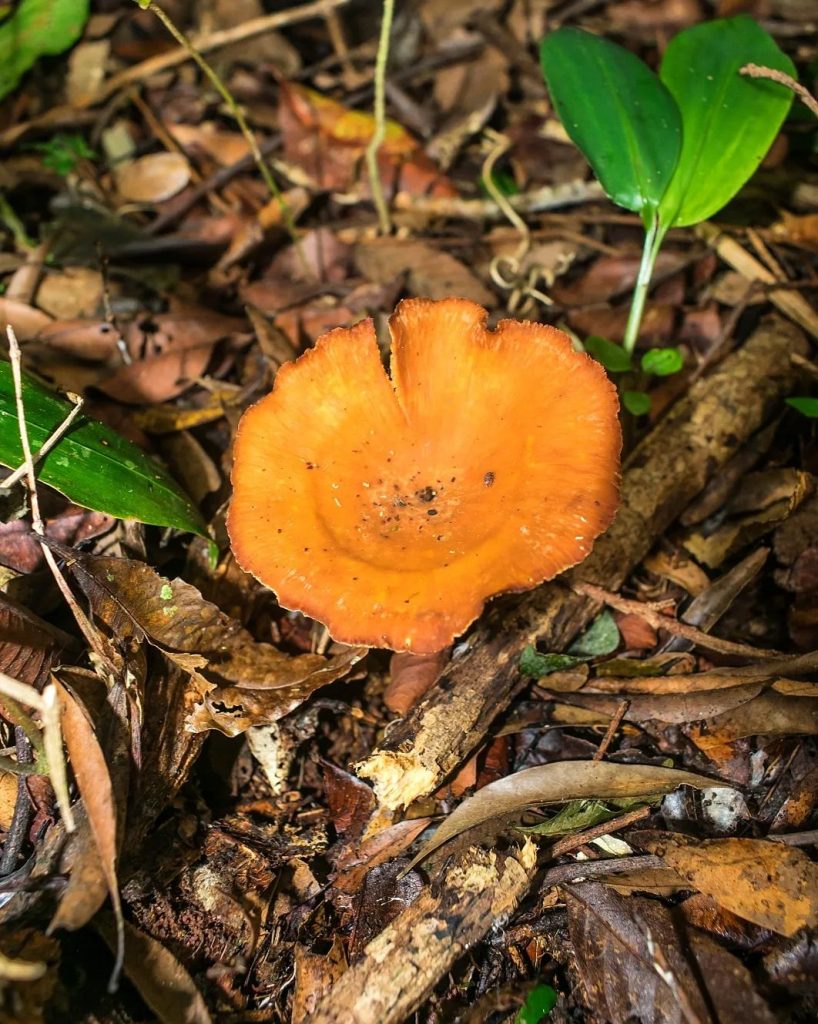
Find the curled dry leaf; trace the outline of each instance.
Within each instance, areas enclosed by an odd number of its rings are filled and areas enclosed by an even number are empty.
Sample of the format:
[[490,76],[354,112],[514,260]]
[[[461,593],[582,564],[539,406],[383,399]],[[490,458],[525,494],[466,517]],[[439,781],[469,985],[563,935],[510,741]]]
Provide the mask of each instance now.
[[439,678],[449,659],[450,650],[445,650],[429,655],[418,655],[406,652],[393,654],[390,661],[389,672],[389,682],[383,696],[384,703],[389,710],[396,714],[402,715],[422,699],[423,695]]
[[11,326],[20,342],[25,342],[37,336],[39,332],[48,326],[51,322],[51,317],[45,313],[25,303],[12,299],[0,297],[0,331],[5,340],[7,327]]
[[163,402],[184,392],[204,373],[215,345],[220,339],[245,329],[244,321],[175,302],[167,313],[142,317],[130,322],[122,334],[132,361],[130,365],[121,366],[97,384],[107,395],[120,401],[134,404]]
[[167,152],[147,155],[117,168],[116,173],[117,189],[122,200],[140,203],[159,203],[171,198],[183,189],[190,182],[191,172],[189,162],[185,156],[176,152]]
[[585,761],[563,761],[530,768],[490,784],[462,802],[440,826],[434,836],[423,846],[411,865],[415,865],[452,838],[494,819],[504,819],[518,814],[535,805],[559,803],[588,798],[623,798],[650,797],[667,794],[683,784],[702,789],[713,786],[713,781],[703,776],[679,770],[657,766]]
[[88,599],[95,615],[117,636],[147,639],[164,651],[180,667],[200,679],[203,704],[194,708],[187,721],[193,731],[215,728],[234,736],[251,726],[273,721],[290,712],[316,689],[344,676],[366,651],[353,647],[332,658],[311,654],[291,656],[266,643],[256,642],[240,624],[202,597],[199,590],[179,579],[167,580],[142,562],[120,558],[84,556],[65,548],[57,549]]
[[818,924],[818,867],[799,849],[780,843],[762,840],[733,838],[699,841],[677,834],[651,833],[638,836],[638,845],[656,854],[693,886],[739,917],[789,937],[805,926]]
[[72,637],[53,626],[3,594],[0,598],[0,671],[41,691],[50,676],[51,669],[59,659],[62,652],[75,649],[76,643]]
[[60,683],[55,681],[59,698],[63,736],[79,791],[83,801],[88,821],[100,859],[101,868],[117,921],[117,932],[120,937],[123,924],[117,877],[117,814],[111,779],[104,754],[92,726],[85,713],[75,699]]

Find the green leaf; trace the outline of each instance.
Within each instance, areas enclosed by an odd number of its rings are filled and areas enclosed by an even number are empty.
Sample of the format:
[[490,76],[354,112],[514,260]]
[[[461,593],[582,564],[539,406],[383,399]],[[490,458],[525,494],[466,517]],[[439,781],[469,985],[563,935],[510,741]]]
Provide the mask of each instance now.
[[520,826],[520,831],[530,834],[548,837],[583,830],[613,819],[623,812],[645,804],[644,800],[626,798],[622,800],[613,799],[606,801],[589,799],[572,801],[559,811],[550,819],[530,827]]
[[528,645],[521,654],[518,667],[521,673],[536,678],[540,678],[555,672],[564,670],[574,667],[585,659],[581,657],[564,654],[547,653],[541,655],[532,645]]
[[661,204],[660,219],[665,227],[690,225],[705,220],[722,208],[746,183],[768,151],[792,104],[792,92],[779,83],[739,75],[739,68],[750,62],[797,76],[793,62],[780,50],[772,38],[751,18],[741,15],[695,25],[674,37],[666,49],[659,75],[680,108],[683,126],[683,144],[678,166]]
[[632,368],[630,354],[619,345],[599,336],[593,335],[587,338],[584,346],[587,352],[610,372],[624,372]]
[[603,656],[612,653],[620,644],[620,633],[612,614],[608,609],[600,613],[590,626],[569,648],[569,654],[583,658],[591,658]]
[[89,0],[21,0],[13,15],[0,24],[0,99],[15,89],[23,75],[40,56],[59,54],[73,45],[80,36],[89,14]]
[[[120,518],[132,518],[148,524],[172,527],[206,536],[205,524],[197,508],[162,467],[140,449],[103,424],[80,416],[65,435],[37,466],[38,479],[59,491],[79,505]],[[24,375],[23,396],[26,419],[32,451],[36,452],[68,415],[73,406]],[[11,366],[6,362],[0,362],[0,464],[15,468],[23,462]]]
[[550,1012],[556,1004],[558,997],[557,992],[548,984],[539,984],[528,993],[526,1000],[515,1017],[514,1024],[539,1024]]
[[667,89],[644,63],[627,50],[611,42],[575,28],[560,28],[542,41],[540,53],[543,72],[556,110],[568,134],[588,160],[607,194],[618,205],[637,212],[656,209],[670,181],[681,150],[681,120],[678,108]]
[[793,397],[786,399],[786,404],[805,416],[812,419],[818,418],[818,398],[810,397]]
[[650,395],[642,391],[631,390],[627,390],[622,392],[621,396],[623,405],[628,412],[635,416],[640,416],[649,413],[652,406],[652,401]]
[[679,348],[658,348],[650,349],[641,356],[641,367],[643,371],[660,377],[669,376],[680,371],[684,365],[684,358]]

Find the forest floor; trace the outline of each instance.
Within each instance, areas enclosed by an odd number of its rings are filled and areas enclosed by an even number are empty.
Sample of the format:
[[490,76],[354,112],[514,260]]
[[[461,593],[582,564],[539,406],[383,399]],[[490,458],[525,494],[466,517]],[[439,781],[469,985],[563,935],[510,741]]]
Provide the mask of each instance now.
[[[23,369],[51,387],[85,397],[84,411],[159,459],[196,506],[213,538],[118,518],[115,509],[39,486],[47,550],[64,582],[62,593],[34,530],[24,486],[3,489],[0,531],[0,670],[41,694],[25,714],[16,691],[0,688],[0,1022],[290,1022],[672,1022],[726,1024],[814,1021],[818,1012],[818,464],[814,400],[818,378],[818,121],[796,106],[757,174],[713,223],[670,231],[659,260],[637,348],[678,348],[684,367],[667,377],[628,372],[619,385],[642,396],[641,416],[625,411],[621,512],[584,564],[531,592],[497,598],[456,645],[437,655],[393,654],[335,644],[321,624],[285,609],[234,560],[226,531],[233,440],[241,413],[271,389],[278,370],[330,330],[372,316],[381,343],[400,298],[461,296],[486,308],[490,324],[511,315],[621,342],[640,259],[641,221],[607,201],[554,113],[537,59],[539,40],[562,24],[584,27],[621,43],[655,67],[670,37],[710,17],[752,14],[792,58],[810,89],[818,72],[818,13],[811,0],[423,0],[397,5],[386,82],[389,127],[376,164],[392,223],[381,231],[366,169],[381,5],[335,0],[292,6],[259,0],[163,0],[163,8],[211,64],[244,114],[284,201],[272,196],[227,100],[153,12],[122,0],[97,0],[74,50],[40,61],[0,106],[0,314],[21,340]],[[47,693],[60,707],[74,830],[60,796]],[[487,173],[518,212],[516,222],[483,185]],[[442,821],[447,841],[414,859]]]

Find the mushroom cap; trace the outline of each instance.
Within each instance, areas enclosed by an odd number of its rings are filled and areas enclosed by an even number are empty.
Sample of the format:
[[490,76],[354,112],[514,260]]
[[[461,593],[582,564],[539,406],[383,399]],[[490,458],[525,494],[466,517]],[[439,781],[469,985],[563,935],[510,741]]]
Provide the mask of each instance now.
[[454,298],[435,301],[414,298],[401,302],[389,322],[392,341],[391,378],[383,368],[372,320],[328,332],[304,355],[279,370],[273,392],[245,412],[236,434],[228,530],[239,565],[275,591],[281,605],[321,621],[337,641],[422,653],[440,651],[475,620],[487,599],[502,592],[529,589],[581,561],[613,519],[617,505],[621,441],[616,390],[597,361],[575,351],[566,333],[540,324],[507,320],[488,331],[486,310],[471,301]]

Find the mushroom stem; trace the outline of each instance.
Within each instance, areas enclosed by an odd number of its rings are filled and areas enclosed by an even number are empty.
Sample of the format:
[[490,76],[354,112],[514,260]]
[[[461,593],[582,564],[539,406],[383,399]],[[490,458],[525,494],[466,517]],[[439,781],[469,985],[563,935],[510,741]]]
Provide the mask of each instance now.
[[633,353],[644,313],[644,309],[657,256],[666,231],[660,224],[658,215],[654,212],[646,223],[646,230],[641,260],[622,346],[629,354]]

